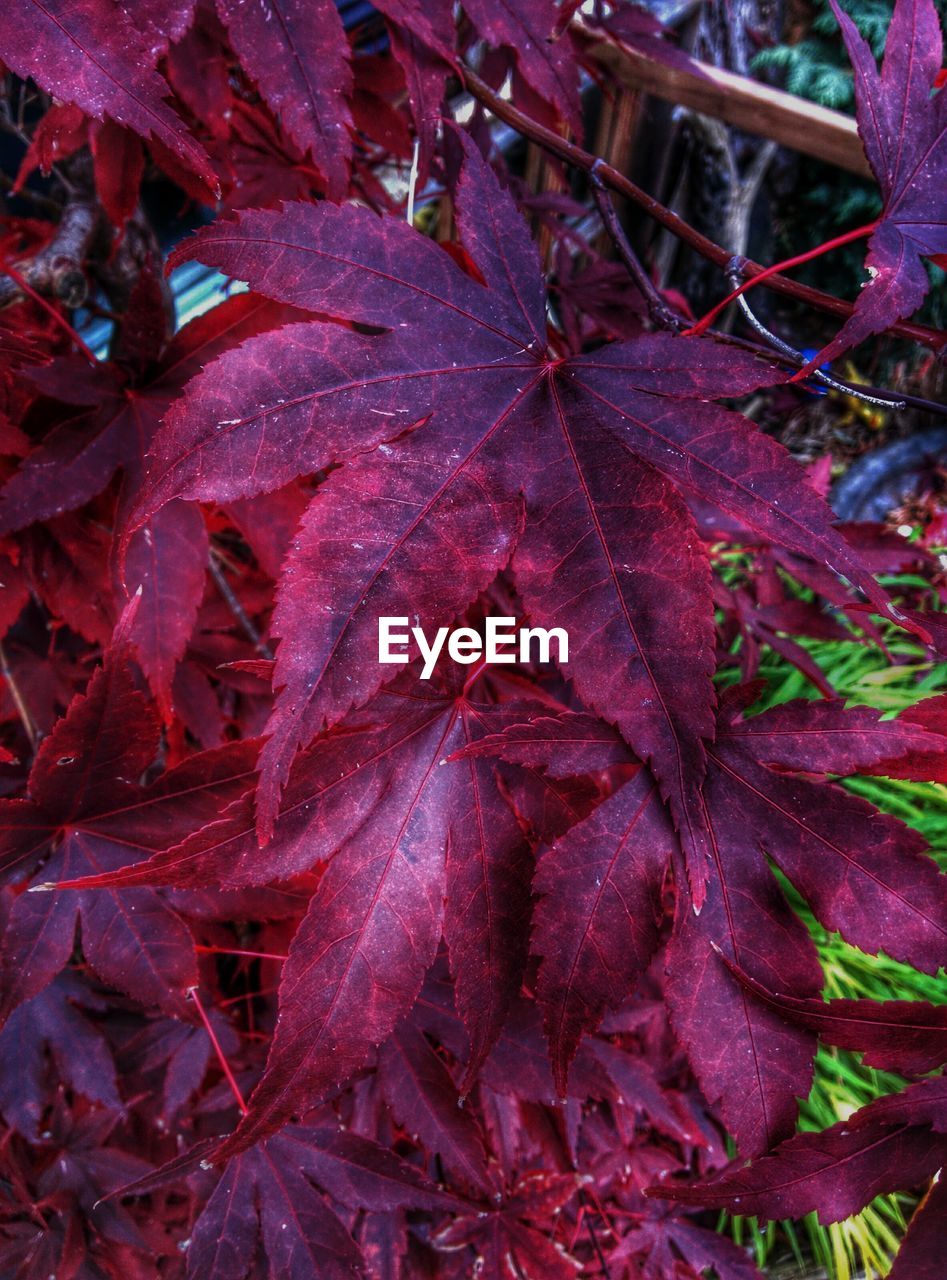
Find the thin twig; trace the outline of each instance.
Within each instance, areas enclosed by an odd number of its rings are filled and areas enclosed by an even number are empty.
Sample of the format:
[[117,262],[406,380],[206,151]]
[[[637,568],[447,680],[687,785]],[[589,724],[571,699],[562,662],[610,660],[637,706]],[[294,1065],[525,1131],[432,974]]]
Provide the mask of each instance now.
[[[579,170],[589,173],[595,165],[599,177],[609,188],[629,198],[649,216],[722,270],[726,270],[732,253],[700,232],[613,167],[529,117],[497,94],[469,68],[462,67],[466,88],[476,100],[511,127]],[[854,304],[776,273],[767,275],[763,283],[768,288],[834,315],[847,318],[853,313]],[[939,351],[947,344],[947,332],[908,322],[897,322],[888,332]],[[746,275],[751,278],[767,273],[768,269],[761,264],[748,260],[745,265]]]
[[[651,309],[653,298],[668,313],[676,330],[683,328],[685,322],[669,308],[648,276],[626,237],[605,189],[601,174],[604,162],[596,159],[589,173],[593,195],[602,220],[626,266],[645,298],[653,321],[662,327],[671,329],[671,325],[664,325]],[[908,406],[947,418],[947,405],[868,384],[855,384],[819,371],[812,377],[827,387],[883,408],[901,410]],[[739,294],[736,299],[750,325],[770,346],[764,347],[718,329],[708,329],[708,336],[770,358],[774,356],[775,349],[785,361],[800,369],[808,363],[804,356],[766,328],[750,309],[743,296]],[[757,190],[774,151],[767,144],[756,157],[743,182]],[[730,256],[727,266],[728,281],[734,289],[741,281],[742,275],[733,280],[733,270],[746,271],[747,259],[741,253]]]
[[733,301],[753,287],[777,276],[781,270],[787,269],[807,263],[835,249],[872,235],[878,226],[878,219],[870,223],[853,229],[802,253],[765,268],[760,272],[743,271],[745,277],[748,273],[750,278],[744,278],[739,286],[707,312],[688,332],[696,335],[705,332],[710,326],[715,318]]
[[275,657],[272,650],[267,644],[228,583],[212,552],[209,563],[210,572],[219,591],[240,626],[262,657],[271,660]]
[[14,193],[14,179],[5,173],[0,173],[0,187],[12,196],[29,202],[58,220],[61,216],[63,207],[61,202],[25,187]]
[[[728,175],[728,193],[722,243],[734,254],[745,256],[749,238],[750,220],[769,165],[777,150],[776,144],[771,141],[765,142],[755,150],[742,176],[736,158],[731,130],[723,123],[698,117],[703,125],[718,133],[718,141]],[[731,315],[727,314],[721,327],[730,332]]]
[[210,954],[231,955],[249,958],[271,960],[282,962],[287,959],[287,955],[279,953],[270,953],[251,950],[202,945],[195,944],[195,950],[202,954]]
[[192,999],[210,1039],[219,1063],[233,1095],[243,1116],[248,1115],[248,1107],[228,1062],[212,1025],[205,1011],[196,987],[188,988],[187,995]]
[[593,1213],[598,1212],[604,1217],[600,1209],[589,1205],[584,1190],[580,1187],[578,1195],[579,1201],[584,1211],[584,1221],[592,1246],[600,1265],[604,1277],[609,1280],[611,1273],[606,1259],[594,1228],[592,1220]]
[[593,197],[603,224],[614,244],[621,260],[628,271],[645,302],[650,319],[656,327],[674,332],[680,332],[685,326],[685,320],[663,299],[631,245],[620,222],[607,189],[598,172],[600,161],[596,161],[589,173]]
[[[733,250],[727,271],[727,278],[738,306],[748,324],[765,342],[799,369],[808,363],[804,355],[766,327],[749,306],[741,289],[750,221],[757,197],[767,170],[777,150],[775,142],[767,141],[756,151],[742,178],[739,172],[733,150],[730,130],[720,122],[701,118],[703,124],[709,128],[724,161],[728,173],[729,195],[725,231],[725,243]],[[826,387],[876,406],[892,409],[905,409],[905,400],[896,398],[886,389],[877,389],[880,395],[869,394],[875,389],[842,382],[820,370],[811,374],[811,379]],[[711,329],[710,333],[719,338],[723,336],[719,331]]]
[[[606,186],[629,196],[631,187],[650,202],[652,198],[647,196],[603,161],[565,142],[559,135],[553,134],[520,113],[509,104],[495,95],[485,85],[486,93],[481,96],[478,88],[469,85],[472,95],[485,103],[493,112],[517,128],[535,125],[540,134],[548,136],[548,143],[551,150],[580,167],[587,168],[597,205],[605,221],[604,211],[597,194]],[[920,397],[867,384],[855,384],[840,378],[831,378],[829,383],[840,391],[891,409],[913,408],[942,417],[947,417],[947,405]],[[761,326],[754,315],[751,323],[768,342],[777,347],[784,361],[800,369],[807,363],[804,357]],[[772,358],[774,353],[772,349],[716,329],[709,329],[708,335],[719,341],[731,344],[765,357]],[[770,150],[767,146],[756,159],[746,181],[758,185],[771,158]],[[715,254],[711,259],[729,270],[734,257],[698,233],[693,233],[715,249]],[[819,291],[811,290],[806,286],[800,286],[804,294],[799,294],[795,288],[780,290],[788,294],[809,299],[809,295],[818,295],[834,304],[841,301],[828,295],[819,295]],[[741,269],[745,274],[766,270],[741,255],[740,260]],[[622,231],[622,236],[637,267],[651,285],[650,279],[646,276]],[[931,330],[924,330],[925,334],[938,338],[942,344],[947,339],[947,335]],[[685,227],[689,226],[669,210],[665,210],[670,219]],[[623,253],[623,260],[637,282],[639,277]],[[894,326],[891,332],[914,330],[917,326]],[[771,287],[780,277],[770,276],[763,283]],[[618,246],[620,242],[614,234],[611,225],[607,224],[607,228]],[[931,346],[928,338],[922,334],[917,340]],[[620,231],[620,225],[609,202],[608,206]],[[716,256],[717,250],[726,261],[721,265]],[[546,146],[545,136],[536,139]],[[578,154],[579,160],[570,157],[573,152]],[[511,120],[511,115],[516,116],[521,123]],[[850,304],[840,304],[851,311]],[[783,281],[787,285],[796,285],[791,281]],[[676,227],[668,228],[678,234]],[[655,200],[651,202],[663,209]],[[474,73],[464,73],[470,78]]]
[[725,224],[725,243],[732,253],[745,254],[748,240],[750,219],[767,170],[778,148],[773,141],[766,141],[754,155],[743,176],[738,173],[728,131],[727,144],[728,167],[732,166],[731,189]]
[[[767,328],[751,309],[743,294],[736,294],[736,300],[745,318],[752,328],[779,352],[803,368],[808,363],[804,355]],[[843,384],[820,369],[816,369],[809,375],[809,379],[834,390],[872,405],[892,409],[905,409],[905,401],[893,401],[869,394],[864,390],[851,384]],[[728,279],[734,288],[740,283],[741,273],[736,269],[728,272]]]
[[[857,393],[870,394],[887,408],[910,408],[947,418],[947,405],[903,392],[897,392],[870,384],[854,383],[842,378],[835,378],[838,387],[847,394]],[[792,355],[774,351],[770,346],[764,346],[745,337],[733,335],[712,328],[708,334],[719,342],[731,345],[765,358],[790,365],[799,370],[808,362],[799,354]],[[793,351],[786,343],[787,351]]]
[[[0,106],[0,128],[15,137],[28,149],[32,146],[32,139],[20,123],[14,120],[10,112],[8,99],[4,97]],[[63,172],[61,167],[52,163],[49,167],[49,172],[60,182],[67,194],[72,195],[75,191],[75,187],[71,181]],[[23,101],[23,96],[21,91],[20,102],[20,108],[22,113]]]
[[2,643],[0,643],[0,671],[9,690],[32,751],[35,753],[40,736],[35,723],[11,669]]

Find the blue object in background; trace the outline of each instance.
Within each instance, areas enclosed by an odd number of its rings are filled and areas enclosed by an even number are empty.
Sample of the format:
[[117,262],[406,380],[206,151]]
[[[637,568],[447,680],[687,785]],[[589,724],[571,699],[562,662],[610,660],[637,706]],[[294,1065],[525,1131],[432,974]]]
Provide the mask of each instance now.
[[[826,388],[817,383],[811,383],[807,382],[805,385],[805,390],[815,396],[824,396],[828,393]],[[801,353],[807,363],[815,357],[818,353],[819,348],[803,348]],[[827,362],[819,366],[820,371],[827,374],[831,373],[831,364]]]

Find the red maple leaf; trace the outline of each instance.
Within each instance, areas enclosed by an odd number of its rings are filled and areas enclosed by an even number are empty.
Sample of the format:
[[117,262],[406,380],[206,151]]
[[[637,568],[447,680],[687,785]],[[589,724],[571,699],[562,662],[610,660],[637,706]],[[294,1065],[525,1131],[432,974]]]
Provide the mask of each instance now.
[[[31,771],[26,799],[0,801],[0,857],[6,877],[23,878],[42,860],[42,877],[69,878],[121,867],[150,846],[154,850],[215,816],[221,805],[236,799],[251,783],[256,751],[253,742],[237,743],[194,757],[143,789],[137,779],[155,760],[161,726],[146,698],[137,690],[127,654],[127,642],[120,641],[94,675],[85,694],[78,697],[41,746]],[[83,953],[100,978],[146,1004],[157,1004],[181,1014],[186,989],[196,984],[196,963],[190,931],[161,895],[147,889],[132,894],[22,893],[12,905],[2,940],[3,1014],[43,989],[64,967],[73,951],[76,922],[81,918]]]
[[[833,1223],[855,1214],[877,1195],[894,1190],[919,1188],[939,1172],[947,1153],[947,1081],[938,1078],[909,1086],[903,1093],[881,1097],[822,1132],[798,1134],[745,1168],[736,1169],[711,1182],[686,1186],[653,1186],[648,1194],[770,1219],[816,1212],[821,1223]],[[934,1280],[943,1270],[941,1227],[945,1196],[942,1182],[936,1182],[921,1204],[890,1275],[899,1280]]]
[[[47,431],[0,491],[0,531],[11,532],[78,508],[103,491],[119,467],[124,478],[117,520],[134,501],[142,481],[144,460],[163,415],[192,375],[217,354],[253,335],[293,318],[294,311],[246,294],[229,299],[212,315],[193,320],[157,350],[146,342],[147,358],[139,368],[132,360],[89,368],[77,358],[62,358],[37,372],[35,381],[41,392],[73,408],[59,419],[51,413],[44,414]],[[197,509],[178,502],[164,509],[140,528],[129,543],[121,581],[115,585],[120,603],[141,591],[139,604],[129,624],[128,638],[166,715],[170,710],[172,677],[190,636],[204,589],[209,549],[204,521]],[[148,315],[149,300],[142,297],[140,313],[133,300],[126,328]],[[56,469],[57,485],[49,486],[50,468]]]
[[214,191],[218,182],[206,154],[164,99],[171,95],[168,84],[154,68],[159,55],[186,26],[191,10],[190,4],[152,4],[136,7],[137,24],[125,9],[106,0],[44,0],[26,0],[22,4],[7,6],[0,15],[0,59],[23,78],[30,76],[62,102],[74,103],[95,120],[112,119],[165,148],[198,175]]
[[[471,1037],[471,1070],[475,1070],[495,1042],[521,980],[527,941],[521,922],[527,912],[532,855],[487,763],[472,760],[442,768],[445,758],[496,722],[492,706],[478,702],[454,682],[419,693],[415,672],[408,672],[300,756],[293,769],[272,841],[261,851],[256,840],[252,799],[239,803],[188,841],[140,866],[83,881],[87,884],[203,886],[211,878],[235,886],[282,880],[331,858],[293,943],[283,976],[283,1040],[253,1119],[270,1131],[296,1108],[305,1094],[315,1097],[350,1076],[410,1008],[434,956],[443,926],[451,950],[459,1006]],[[314,936],[332,942],[310,955]],[[355,1006],[362,1010],[356,1023],[350,1016]]]
[[[212,364],[187,387],[155,441],[152,468],[131,527],[174,498],[229,500],[284,484],[300,472],[338,464],[308,509],[284,570],[273,628],[281,638],[274,678],[278,694],[261,763],[260,829],[268,835],[295,749],[371,695],[383,679],[377,656],[377,617],[419,614],[429,627],[451,621],[509,560],[531,619],[571,632],[570,674],[584,699],[614,723],[651,766],[685,840],[696,901],[706,874],[707,847],[696,796],[704,768],[703,741],[713,733],[710,583],[706,558],[680,490],[697,488],[760,534],[844,572],[885,612],[888,602],[831,526],[830,515],[779,446],[710,398],[753,388],[778,376],[763,364],[710,342],[651,335],[565,362],[547,348],[539,267],[522,221],[478,154],[469,145],[457,202],[461,234],[486,286],[460,271],[437,247],[400,222],[353,209],[291,205],[279,213],[251,213],[203,232],[177,258],[200,258],[293,305],[339,315],[387,330],[377,338],[317,321],[261,336]],[[310,599],[321,601],[322,623],[314,626]]]
[[263,1256],[274,1274],[316,1275],[347,1280],[363,1271],[363,1261],[356,1243],[321,1188],[343,1207],[390,1212],[401,1206],[420,1208],[454,1207],[457,1203],[412,1167],[367,1138],[334,1130],[290,1126],[277,1136],[236,1158],[228,1165],[195,1226],[188,1254],[188,1280],[229,1280]]
[[[804,1019],[792,1017],[749,999],[719,957],[743,967],[765,987],[791,994],[804,1008],[821,987],[822,975],[810,937],[767,868],[764,856],[771,858],[806,898],[818,918],[866,952],[881,949],[931,973],[947,960],[947,921],[942,876],[917,834],[853,796],[800,774],[849,775],[859,770],[928,777],[943,763],[944,739],[934,731],[833,702],[792,703],[746,720],[739,716],[747,692],[727,697],[712,746],[702,796],[711,839],[713,869],[700,915],[681,894],[668,953],[668,1002],[673,1020],[708,1097],[719,1099],[731,1129],[748,1155],[793,1131],[797,1098],[807,1092],[814,1043]],[[531,947],[543,958],[537,982],[559,1090],[563,1093],[568,1066],[582,1034],[597,1027],[606,1009],[619,1006],[657,949],[662,883],[676,849],[649,773],[641,772],[555,843],[540,859],[534,884],[539,895]],[[591,769],[614,757],[615,742],[587,716],[512,725],[460,754],[494,754],[524,763]]]
[[931,92],[941,68],[943,44],[940,19],[932,0],[897,0],[887,38],[883,65],[879,73],[871,50],[837,0],[831,0],[854,68],[859,135],[883,198],[883,210],[872,233],[866,263],[871,277],[857,298],[855,311],[832,341],[812,361],[810,367],[816,367],[917,310],[931,286],[923,259],[947,254],[947,221],[944,217],[942,191],[947,165],[947,97]]
[[[947,781],[947,697],[932,697],[891,720],[841,702],[817,641],[892,648],[892,622],[944,644],[935,488],[923,495],[919,543],[879,526],[837,525],[829,508],[830,458],[804,473],[777,441],[802,392],[740,332],[675,336],[691,305],[692,259],[646,238],[638,213],[721,269],[730,255],[625,177],[618,40],[675,63],[639,11],[587,13],[573,0],[377,0],[377,9],[307,0],[17,0],[0,14],[0,120],[6,139],[0,270],[0,1275],[105,1280],[309,1280],[315,1276],[548,1279],[587,1273],[664,1280],[758,1280],[749,1251],[714,1229],[714,1213],[843,1216],[897,1188],[924,1193],[893,1274],[899,1280],[940,1280],[947,1120],[942,1078],[912,1083],[821,1134],[793,1134],[819,1040],[913,1079],[944,1067],[947,1019],[936,1004],[823,999],[819,953],[805,921],[928,973],[947,962],[947,882],[919,834],[868,802],[850,776]],[[940,193],[945,131],[939,32],[931,0],[898,0],[881,71],[845,17],[863,138],[885,202],[869,246],[874,277],[829,353],[876,330],[939,343],[935,331],[893,322],[924,300],[926,260],[947,261]],[[378,662],[381,617],[488,634],[492,618],[569,633],[550,661],[521,653],[515,666]],[[760,282],[836,315],[853,308],[772,268]],[[897,689],[938,687],[905,641]],[[812,703],[758,680],[775,659]],[[606,136],[615,168],[582,148]],[[628,198],[619,223],[605,191]]]
[[582,1265],[571,1257],[564,1246],[550,1239],[547,1233],[531,1226],[531,1218],[543,1221],[575,1196],[578,1189],[574,1175],[536,1174],[525,1179],[497,1206],[472,1212],[468,1217],[461,1216],[434,1238],[435,1247],[446,1252],[473,1246],[477,1255],[476,1267],[497,1280],[519,1280],[520,1275],[536,1280],[546,1276],[551,1280],[574,1280]]
[[289,136],[303,152],[310,151],[325,180],[329,198],[340,199],[347,192],[350,143],[346,135],[354,127],[348,103],[352,87],[352,75],[348,60],[349,46],[336,5],[330,0],[302,3],[298,0],[276,0],[268,7],[248,5],[237,0],[218,0],[218,11],[244,68],[258,85],[267,103],[281,120]]

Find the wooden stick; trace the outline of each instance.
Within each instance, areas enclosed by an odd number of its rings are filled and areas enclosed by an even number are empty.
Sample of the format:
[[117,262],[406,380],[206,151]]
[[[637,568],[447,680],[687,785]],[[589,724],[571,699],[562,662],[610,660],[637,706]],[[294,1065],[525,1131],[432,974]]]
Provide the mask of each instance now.
[[596,38],[589,33],[581,32],[586,54],[626,88],[642,90],[667,102],[684,106],[801,153],[865,177],[871,174],[853,118],[739,75],[695,60],[676,50],[672,64],[640,50]]

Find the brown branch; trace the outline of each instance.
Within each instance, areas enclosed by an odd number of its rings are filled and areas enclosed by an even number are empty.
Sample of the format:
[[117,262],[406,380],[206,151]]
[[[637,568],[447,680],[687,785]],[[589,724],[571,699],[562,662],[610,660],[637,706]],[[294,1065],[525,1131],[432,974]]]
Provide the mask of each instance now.
[[[665,301],[640,262],[625,234],[608,193],[599,176],[597,163],[590,172],[593,196],[603,222],[623,262],[646,301],[650,318],[657,327],[678,333],[684,326],[684,321]],[[745,246],[748,224],[754,200],[775,146],[772,142],[765,142],[751,164],[745,178],[739,179],[729,140],[724,138],[725,155],[731,179],[731,192],[736,191],[735,210],[728,211],[728,224],[732,241],[739,251]],[[854,383],[816,371],[812,379],[867,402],[884,405],[891,409],[903,409],[907,406],[947,418],[947,405],[879,387]],[[740,297],[746,320],[771,345],[763,346],[720,329],[710,329],[709,333],[719,341],[726,342],[780,363],[787,363],[800,370],[807,363],[806,358],[764,327]],[[730,265],[739,262],[741,274],[744,257],[737,251]],[[728,273],[731,286],[740,283]]]
[[219,592],[244,633],[264,659],[271,660],[275,657],[273,652],[243,607],[236,594],[230,586],[212,550],[209,562],[210,572]]
[[590,172],[593,196],[604,227],[610,236],[621,259],[645,302],[651,322],[658,328],[679,333],[687,322],[664,300],[637,256],[624,232],[608,191],[598,175],[598,161]]
[[[498,95],[472,70],[463,66],[463,79],[471,95],[506,124],[579,170],[591,174],[593,167],[603,183],[632,201],[648,215],[699,254],[725,272],[732,255],[729,251],[704,235],[607,163],[529,117]],[[839,317],[847,318],[854,312],[853,304],[778,274],[774,274],[760,282],[769,289]],[[919,343],[939,352],[947,343],[947,334],[939,330],[908,322],[900,322],[891,326],[888,333]],[[745,275],[751,279],[767,270],[760,264],[747,259],[744,266]]]
[[[832,381],[843,391],[863,398],[869,395],[875,399],[883,402],[891,409],[911,408],[938,416],[947,418],[947,405],[903,392],[864,383],[855,383],[840,377],[833,377]],[[709,329],[708,334],[716,340],[760,356],[779,365],[785,365],[798,369],[804,367],[806,361],[805,356],[788,354],[786,350],[779,350],[744,337],[731,334],[718,329]]]
[[[70,309],[81,306],[86,298],[88,288],[84,263],[99,222],[99,208],[89,200],[75,200],[66,204],[59,227],[48,245],[18,267],[18,273],[36,294],[54,299]],[[0,308],[11,304],[24,297],[24,290],[12,276],[0,276]]]
[[14,192],[15,181],[8,173],[0,173],[0,187],[10,195],[29,202],[58,220],[62,212],[62,203],[50,197],[34,191],[27,187],[23,187],[19,191]]

